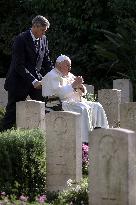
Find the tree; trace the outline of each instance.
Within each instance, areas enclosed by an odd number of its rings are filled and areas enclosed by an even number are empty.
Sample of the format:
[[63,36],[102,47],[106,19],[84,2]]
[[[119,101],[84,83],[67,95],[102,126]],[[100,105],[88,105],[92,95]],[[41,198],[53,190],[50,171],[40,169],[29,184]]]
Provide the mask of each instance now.
[[116,33],[111,32],[106,30],[101,30],[101,31],[104,35],[108,41],[106,41],[95,46],[97,55],[101,56],[106,60],[109,62],[109,67],[107,70],[107,76],[112,76],[113,80],[115,78],[128,78],[133,82],[134,88],[134,94],[136,91],[135,85],[136,81],[136,68],[135,70],[136,62],[136,23],[134,20],[130,19],[124,19],[126,20],[122,20],[118,28]]

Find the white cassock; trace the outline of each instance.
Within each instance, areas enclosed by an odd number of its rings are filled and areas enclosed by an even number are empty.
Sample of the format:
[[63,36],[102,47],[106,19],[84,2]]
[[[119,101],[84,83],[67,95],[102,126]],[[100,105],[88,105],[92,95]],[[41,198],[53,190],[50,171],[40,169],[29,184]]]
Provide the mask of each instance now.
[[[67,76],[63,76],[61,72],[58,69],[54,68],[44,76],[41,82],[42,84],[42,95],[45,97],[54,96],[59,97],[62,103],[62,106],[63,110],[77,112],[81,114],[81,128],[82,142],[88,142],[88,135],[91,130],[96,127],[106,128],[110,128],[109,127],[106,115],[104,110],[101,104],[97,102],[93,102],[89,101],[82,97],[82,92],[79,90],[75,91],[72,87],[71,83],[72,84],[75,78],[73,74],[69,72]],[[85,93],[83,94],[86,94],[86,90]]]

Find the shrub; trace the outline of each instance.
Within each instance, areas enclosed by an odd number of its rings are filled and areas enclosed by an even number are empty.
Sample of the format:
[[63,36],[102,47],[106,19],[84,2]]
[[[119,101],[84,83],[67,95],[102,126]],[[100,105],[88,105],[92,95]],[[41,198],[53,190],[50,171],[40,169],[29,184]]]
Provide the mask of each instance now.
[[21,195],[23,193],[31,198],[35,197],[34,196],[45,192],[45,174],[46,176],[45,169],[45,142],[43,134],[40,130],[36,129],[34,130],[9,130],[0,134],[0,185],[1,191],[5,192],[9,194]]
[[[109,78],[113,79],[122,78],[126,78],[131,80],[133,84],[133,89],[134,101],[136,98],[136,85],[135,87],[136,81],[136,72],[135,68],[136,60],[136,22],[132,19],[125,19],[121,21],[116,30],[116,32],[112,32],[108,30],[101,30],[101,31],[105,36],[107,40],[103,42],[102,42],[95,46],[96,50],[96,52],[100,58],[104,58],[107,63],[109,63],[109,67],[107,70],[106,76],[112,76]],[[100,66],[104,66],[104,64],[102,65]]]
[[[21,204],[19,195],[28,200],[28,201],[23,203],[24,205],[29,203],[30,200],[34,204],[42,203],[45,204],[43,201],[56,205],[65,205],[70,203],[74,205],[83,204],[88,205],[88,182],[87,178],[88,170],[88,145],[83,143],[82,148],[82,159],[83,171],[84,177],[81,182],[76,184],[74,181],[70,180],[68,182],[68,188],[59,194],[58,192],[50,193],[46,192],[46,180],[45,182],[46,175],[46,171],[45,162],[46,158],[45,153],[45,139],[43,134],[40,130],[36,129],[34,130],[9,130],[0,134],[0,163],[1,167],[0,172],[0,189],[1,193],[7,193],[4,195],[1,194],[0,203],[7,200],[7,204]],[[47,199],[44,198],[46,193]]]

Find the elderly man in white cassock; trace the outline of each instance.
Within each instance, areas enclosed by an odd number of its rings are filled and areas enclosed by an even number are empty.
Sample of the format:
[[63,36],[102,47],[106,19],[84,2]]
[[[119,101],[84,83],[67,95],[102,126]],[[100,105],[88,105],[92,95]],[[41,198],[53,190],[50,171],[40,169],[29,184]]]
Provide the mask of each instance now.
[[93,102],[89,101],[82,97],[87,93],[85,86],[83,84],[83,78],[80,76],[74,76],[71,72],[70,74],[71,66],[71,61],[69,57],[65,55],[61,55],[56,59],[55,68],[53,69],[44,76],[41,82],[42,86],[42,95],[47,99],[46,103],[46,107],[47,111],[56,110],[52,108],[55,108],[60,105],[60,100],[61,102],[62,110],[66,111],[70,111],[77,112],[81,114],[81,128],[82,142],[88,142],[88,137],[89,131],[90,131],[95,128],[109,128],[109,127],[106,115],[104,110],[101,104],[97,102]]

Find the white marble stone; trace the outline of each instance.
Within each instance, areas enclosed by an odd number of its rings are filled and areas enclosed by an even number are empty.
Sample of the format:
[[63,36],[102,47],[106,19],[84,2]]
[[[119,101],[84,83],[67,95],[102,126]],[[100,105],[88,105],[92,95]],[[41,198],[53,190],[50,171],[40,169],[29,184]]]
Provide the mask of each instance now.
[[24,128],[28,129],[39,128],[45,130],[45,103],[40,101],[29,100],[27,101],[21,101],[16,103],[16,122],[17,128]]
[[106,113],[110,128],[111,127],[118,127],[118,125],[120,121],[120,111],[121,95],[121,90],[113,89],[100,89],[102,90],[98,90],[98,100],[102,105]]
[[62,191],[67,185],[67,181],[70,179],[74,180],[78,182],[81,179],[82,175],[82,153],[81,130],[81,125],[80,114],[72,112],[60,111],[54,111],[56,112],[51,112],[47,114],[46,115],[46,142],[47,146],[46,150],[47,174],[47,190],[50,191]]
[[131,129],[129,130],[134,130],[136,133],[136,102],[130,102],[128,103],[124,103],[120,104],[120,127],[122,128]]
[[86,88],[88,93],[90,93],[94,95],[94,86],[92,85],[84,84]]
[[8,99],[8,95],[6,90],[4,88],[5,78],[0,78],[0,106],[2,107],[6,107]]
[[135,132],[129,130],[118,128],[112,128],[110,129],[98,129],[93,131],[90,135],[89,144],[90,142],[89,161],[90,159],[89,174],[89,205],[136,205],[136,136]]
[[130,102],[134,101],[133,100],[133,91],[132,82],[128,79],[115,79],[117,80],[113,80],[113,88],[116,89],[123,91],[121,93],[121,103]]

